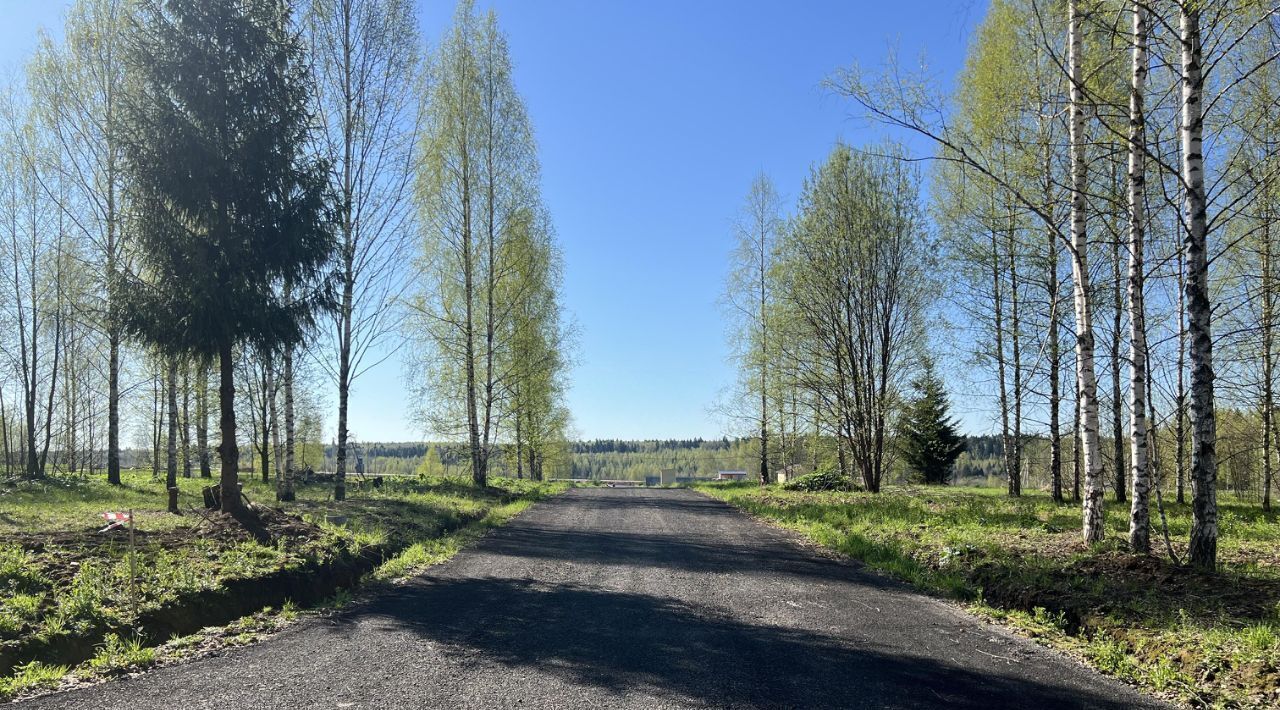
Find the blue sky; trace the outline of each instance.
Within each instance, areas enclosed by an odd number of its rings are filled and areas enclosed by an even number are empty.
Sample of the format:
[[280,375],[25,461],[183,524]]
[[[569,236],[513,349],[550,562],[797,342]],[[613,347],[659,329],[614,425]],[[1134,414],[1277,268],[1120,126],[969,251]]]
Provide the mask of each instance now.
[[[985,11],[985,0],[838,0],[794,2],[698,1],[477,0],[479,8],[494,8],[509,38],[517,87],[525,98],[539,141],[545,199],[553,215],[566,262],[564,301],[581,334],[569,400],[578,434],[585,438],[654,438],[719,437],[727,426],[710,408],[734,378],[718,302],[732,244],[731,224],[757,171],[770,174],[789,205],[793,202],[812,163],[823,158],[837,138],[856,145],[880,140],[883,131],[851,118],[848,105],[820,87],[830,72],[855,62],[875,68],[893,47],[905,59],[923,55],[940,81],[949,82],[961,64],[968,36]],[[423,436],[407,413],[400,361],[395,356],[357,382],[352,404],[352,431],[362,440],[412,440]],[[57,28],[67,3],[48,0],[0,0],[0,67],[13,68],[31,51],[38,26]],[[452,2],[423,2],[418,9],[423,36],[434,44],[451,18]]]

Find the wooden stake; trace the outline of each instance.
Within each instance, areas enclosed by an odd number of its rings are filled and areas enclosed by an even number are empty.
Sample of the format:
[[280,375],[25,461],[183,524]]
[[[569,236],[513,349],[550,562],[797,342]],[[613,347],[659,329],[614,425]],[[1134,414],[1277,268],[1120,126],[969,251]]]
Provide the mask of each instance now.
[[130,567],[130,585],[133,614],[135,618],[135,624],[138,617],[138,596],[136,566],[136,554],[135,531],[136,523],[132,509],[128,510],[129,520],[129,545]]

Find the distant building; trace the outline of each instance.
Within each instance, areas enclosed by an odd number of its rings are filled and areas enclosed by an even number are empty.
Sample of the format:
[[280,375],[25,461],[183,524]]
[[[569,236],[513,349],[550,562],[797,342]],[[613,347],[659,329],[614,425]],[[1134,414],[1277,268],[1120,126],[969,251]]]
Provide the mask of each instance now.
[[659,481],[661,485],[670,485],[676,483],[677,475],[676,469],[661,469],[660,474]]
[[746,480],[748,475],[747,471],[737,470],[733,470],[725,471],[723,470],[718,472],[717,480]]

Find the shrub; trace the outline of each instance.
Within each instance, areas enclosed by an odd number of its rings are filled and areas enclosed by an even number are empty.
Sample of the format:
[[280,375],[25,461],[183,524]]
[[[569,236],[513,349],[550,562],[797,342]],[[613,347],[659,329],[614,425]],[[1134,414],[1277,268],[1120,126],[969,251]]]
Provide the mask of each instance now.
[[789,481],[783,484],[783,488],[787,490],[812,492],[831,491],[845,491],[852,490],[852,481],[833,467],[822,467],[811,473]]

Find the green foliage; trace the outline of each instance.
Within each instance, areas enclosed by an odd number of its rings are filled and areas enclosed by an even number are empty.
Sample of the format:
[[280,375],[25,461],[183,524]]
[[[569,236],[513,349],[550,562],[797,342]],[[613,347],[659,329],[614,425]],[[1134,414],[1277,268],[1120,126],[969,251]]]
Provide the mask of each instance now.
[[349,606],[354,599],[354,597],[350,590],[346,589],[340,589],[336,591],[334,596],[322,602],[320,606],[336,609],[341,609]]
[[[143,0],[128,46],[126,91],[122,99],[125,168],[140,270],[127,278],[140,281],[120,289],[125,327],[140,339],[169,353],[228,354],[235,343],[267,347],[299,342],[316,309],[331,302],[332,291],[325,267],[335,248],[327,202],[328,166],[310,151],[310,92],[305,49],[289,18],[291,3],[263,0],[213,4],[200,0]],[[290,283],[291,298],[285,299],[280,284]]]
[[444,475],[444,467],[435,445],[431,445],[427,450],[421,459],[417,467],[416,472],[419,476],[426,478],[438,477]]
[[[837,434],[864,487],[876,492],[891,473],[892,422],[901,410],[899,393],[905,386],[924,338],[924,318],[935,292],[928,284],[934,276],[934,249],[920,204],[919,172],[906,158],[903,146],[890,143],[863,151],[838,142],[823,162],[814,168],[801,193],[797,216],[781,241],[774,275],[779,301],[796,316],[788,350],[802,354],[792,376],[801,378],[821,411],[817,412]],[[847,396],[851,387],[858,390],[858,396]]]
[[38,662],[31,662],[17,668],[15,674],[9,677],[0,677],[0,700],[6,700],[22,693],[42,689],[56,688],[69,671],[68,666],[56,665],[50,665]]
[[954,462],[965,449],[965,439],[957,431],[956,425],[949,415],[949,401],[943,384],[929,364],[923,374],[911,384],[918,396],[908,405],[902,421],[899,448],[909,468],[916,474],[917,482],[933,484],[945,484],[949,482]]
[[[416,384],[426,405],[417,413],[430,430],[466,439],[473,483],[485,487],[494,451],[495,417],[505,418],[504,431],[519,442],[518,465],[540,479],[542,468],[561,456],[569,415],[563,404],[568,331],[563,324],[559,296],[561,261],[540,192],[538,162],[532,127],[514,82],[508,44],[494,13],[480,14],[470,0],[460,1],[452,25],[432,54],[427,116],[421,134],[417,193],[424,229],[421,290],[413,296],[408,332],[419,342]],[[485,161],[467,158],[486,154]]]
[[6,636],[15,634],[37,620],[44,595],[24,594],[14,594],[4,598],[0,598],[0,636]]
[[16,594],[30,594],[46,589],[50,582],[33,563],[33,556],[17,545],[0,545],[0,592],[1,598]]
[[1086,646],[1086,654],[1096,667],[1105,672],[1127,680],[1135,680],[1137,673],[1137,668],[1133,658],[1125,644],[1104,635],[1098,635]]
[[86,663],[86,670],[100,674],[104,673],[111,674],[146,668],[156,661],[156,649],[146,646],[140,638],[122,639],[118,634],[107,634],[94,657]]
[[757,450],[755,443],[746,439],[722,439],[714,440],[690,439],[686,440],[648,440],[640,441],[600,440],[575,442],[570,445],[572,456],[571,474],[573,478],[644,481],[647,476],[657,476],[661,469],[675,469],[680,476],[711,479],[720,470],[730,469],[745,470],[758,475]]
[[842,475],[836,467],[826,466],[811,473],[786,482],[782,487],[787,490],[796,491],[818,492],[825,491],[847,491],[852,490],[852,483],[848,477]]
[[69,587],[59,591],[56,595],[53,615],[62,621],[61,626],[71,633],[87,630],[97,623],[114,615],[114,609],[111,604],[113,596],[112,580],[104,565],[100,562],[91,560],[83,563],[75,574]]

